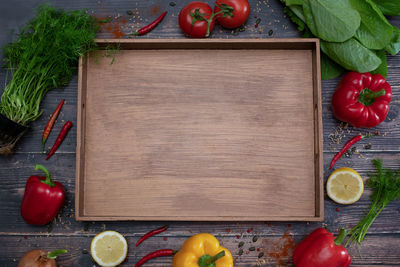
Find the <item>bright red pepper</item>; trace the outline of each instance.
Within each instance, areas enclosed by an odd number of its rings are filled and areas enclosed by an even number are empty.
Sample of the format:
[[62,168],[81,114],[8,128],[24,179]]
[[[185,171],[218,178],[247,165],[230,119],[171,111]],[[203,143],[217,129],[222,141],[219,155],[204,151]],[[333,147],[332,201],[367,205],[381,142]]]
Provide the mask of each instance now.
[[25,191],[21,206],[21,214],[23,218],[28,224],[39,225],[43,225],[49,223],[57,215],[63,204],[65,199],[65,191],[63,186],[58,182],[52,182],[49,171],[43,165],[35,164],[35,170],[42,170],[46,175],[45,177],[41,176],[32,176],[26,181]]
[[370,73],[366,73],[348,72],[342,79],[339,84],[337,89],[333,95],[332,100],[332,109],[335,116],[342,121],[347,122],[356,127],[374,127],[384,121],[389,111],[389,104],[392,98],[392,92],[391,87],[384,78],[384,77],[378,74],[371,75]]
[[297,246],[293,254],[293,262],[296,267],[348,267],[351,262],[351,258],[345,248],[341,245],[347,233],[343,228],[339,236],[335,239],[333,235],[324,228],[319,228],[314,231],[301,242]]

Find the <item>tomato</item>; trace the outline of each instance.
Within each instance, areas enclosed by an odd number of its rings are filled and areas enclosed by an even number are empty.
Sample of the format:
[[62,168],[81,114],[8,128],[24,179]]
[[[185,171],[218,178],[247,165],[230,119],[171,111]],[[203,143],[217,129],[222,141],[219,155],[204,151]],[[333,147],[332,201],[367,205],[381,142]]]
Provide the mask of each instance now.
[[[248,0],[217,0],[214,9],[214,13],[220,12],[222,6],[223,12],[216,15],[216,19],[223,27],[231,29],[236,28],[240,26],[246,22],[250,13],[250,8]],[[226,5],[230,7],[226,7]]]
[[182,31],[189,36],[198,38],[201,37],[208,37],[213,28],[215,24],[215,18],[213,14],[212,8],[206,3],[198,1],[194,1],[185,6],[179,13],[179,25]]

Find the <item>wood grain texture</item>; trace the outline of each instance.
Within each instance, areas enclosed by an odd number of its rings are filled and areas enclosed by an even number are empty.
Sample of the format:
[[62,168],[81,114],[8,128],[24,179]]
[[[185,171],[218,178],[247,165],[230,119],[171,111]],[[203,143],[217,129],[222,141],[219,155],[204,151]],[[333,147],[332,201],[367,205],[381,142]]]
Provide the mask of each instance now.
[[[60,266],[94,266],[88,254],[83,254],[81,249],[89,249],[90,238],[104,229],[117,230],[127,236],[131,245],[143,234],[166,223],[170,225],[169,230],[159,237],[147,240],[138,250],[130,246],[128,262],[122,266],[133,266],[140,257],[153,250],[169,247],[178,248],[186,237],[199,232],[209,232],[215,235],[238,255],[237,241],[244,240],[247,246],[251,244],[252,235],[269,236],[274,240],[280,238],[289,228],[286,222],[210,222],[79,222],[74,220],[75,161],[76,127],[72,128],[63,144],[48,163],[40,153],[40,143],[42,131],[50,115],[61,99],[65,96],[66,102],[48,142],[48,147],[51,146],[63,124],[62,120],[72,120],[76,126],[77,84],[76,74],[67,87],[50,91],[42,103],[43,115],[39,120],[31,124],[30,132],[17,144],[17,153],[12,156],[0,158],[0,241],[4,248],[0,251],[0,266],[17,266],[16,260],[27,250],[38,247],[48,249],[66,247],[70,249],[71,253],[58,259]],[[356,145],[361,154],[343,158],[338,164],[355,168],[365,180],[368,173],[373,170],[370,160],[378,157],[383,159],[386,166],[392,168],[399,168],[400,136],[399,118],[400,104],[400,56],[388,56],[389,73],[387,78],[393,89],[393,99],[387,120],[369,131],[379,131],[387,134]],[[155,6],[168,10],[168,15],[158,27],[147,35],[139,38],[184,38],[178,27],[177,16],[180,10],[190,0],[177,0],[174,7],[169,6],[169,1],[102,0],[50,0],[54,5],[69,10],[74,9],[87,8],[91,14],[99,16],[120,14],[126,18],[126,10],[132,10],[139,14],[129,18],[127,25],[122,30],[128,33],[141,27],[159,16],[150,10]],[[19,206],[22,199],[23,190],[27,177],[34,173],[33,168],[35,163],[45,164],[57,180],[63,183],[67,189],[68,199],[58,219],[50,225],[39,227],[29,226],[24,223],[19,213]],[[351,248],[352,266],[399,266],[400,207],[398,200],[388,206],[370,228],[366,240],[360,248],[362,259],[355,249]],[[282,4],[277,0],[268,0],[258,1],[250,0],[251,14],[244,31],[233,31],[224,29],[217,24],[212,34],[212,38],[234,39],[239,38],[297,38],[302,36],[294,24],[284,17]],[[309,223],[301,222],[291,223],[291,229],[297,242],[317,227],[324,226],[334,233],[341,227],[349,228],[356,224],[370,203],[369,196],[371,192],[367,190],[360,201],[350,206],[342,206],[334,203],[324,196],[325,216],[324,223],[316,222]],[[33,9],[43,0],[17,0],[10,2],[0,0],[0,45],[8,42],[18,33],[18,29],[34,16]],[[325,180],[330,173],[327,169],[335,148],[340,148],[341,144],[331,145],[328,137],[340,123],[331,115],[330,100],[339,79],[333,79],[322,83],[324,155]],[[250,253],[242,256],[235,266],[257,266],[257,253]],[[168,258],[160,258],[148,264],[150,266],[169,266],[170,262]],[[342,143],[355,134],[360,130],[351,128],[343,139]],[[388,18],[393,25],[400,27],[400,16]],[[236,235],[246,236],[247,229],[255,228],[245,239],[237,240]],[[98,35],[99,38],[112,38],[112,33],[103,32]],[[4,80],[5,69],[0,69],[0,83]],[[257,29],[253,27],[258,18],[262,19]],[[273,262],[261,264],[263,266],[278,266]],[[365,149],[363,145],[371,143],[371,149]],[[207,0],[209,4],[213,5],[213,1]]]
[[[271,39],[266,42],[262,40],[231,41],[223,40],[197,41],[175,40],[138,41],[128,40],[121,43],[122,49],[111,66],[106,52],[93,54],[81,65],[78,110],[78,129],[77,186],[77,219],[90,220],[119,220],[124,219],[147,220],[317,220],[323,218],[322,191],[322,154],[321,103],[319,69],[316,40],[298,39]],[[100,47],[116,40],[99,40]]]
[[[68,250],[67,254],[59,256],[57,259],[59,266],[95,266],[87,252],[90,246],[90,242],[94,235],[81,236],[73,235],[40,235],[38,236],[0,236],[0,242],[5,245],[5,254],[2,260],[3,266],[16,266],[19,258],[24,254],[26,250],[40,248],[46,249],[50,251],[62,247]],[[275,258],[267,256],[269,250],[271,251],[268,244],[279,244],[281,237],[260,234],[257,242],[252,242],[253,235],[244,236],[239,239],[238,238],[223,234],[216,237],[220,240],[223,240],[223,245],[230,250],[234,258],[234,266],[293,266],[290,255],[279,257],[281,265]],[[352,256],[352,266],[398,266],[400,259],[397,248],[400,241],[400,234],[394,234],[388,235],[386,234],[381,236],[369,235],[364,242],[361,250],[362,256],[358,254],[355,248],[348,249]],[[120,266],[133,266],[137,259],[140,258],[154,250],[165,248],[179,249],[181,245],[188,236],[182,235],[176,236],[162,235],[150,238],[137,248],[128,250],[127,261]],[[147,262],[147,266],[171,266],[172,257],[160,257]],[[138,237],[129,234],[125,234],[129,248],[134,248]],[[239,257],[239,252],[238,243],[242,241],[244,242],[243,250],[248,252]],[[296,244],[305,237],[301,235],[293,237],[292,232],[286,232],[291,236]],[[251,246],[259,249],[259,251],[248,251]],[[265,250],[265,255],[258,259],[258,254]],[[366,255],[363,252],[364,249],[370,253]],[[167,240],[163,239],[167,236]]]

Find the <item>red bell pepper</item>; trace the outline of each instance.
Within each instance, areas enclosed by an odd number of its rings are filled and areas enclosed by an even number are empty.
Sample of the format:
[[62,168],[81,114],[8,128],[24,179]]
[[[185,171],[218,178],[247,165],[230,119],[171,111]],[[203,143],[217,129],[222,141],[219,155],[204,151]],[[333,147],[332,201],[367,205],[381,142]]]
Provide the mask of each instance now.
[[386,119],[389,109],[389,104],[392,98],[392,92],[391,87],[381,75],[377,74],[349,72],[342,79],[339,84],[337,89],[333,95],[332,100],[332,110],[336,118],[342,121],[347,122],[356,127],[363,127],[367,128],[376,126]]
[[23,218],[28,224],[39,225],[43,225],[49,223],[57,215],[63,204],[65,199],[65,191],[63,186],[58,182],[52,182],[49,171],[43,165],[35,164],[35,170],[42,170],[46,175],[45,177],[41,176],[32,176],[26,181],[25,191],[21,206],[21,214]]
[[324,228],[319,228],[314,231],[301,242],[299,244],[295,249],[293,255],[293,262],[296,267],[348,267],[351,262],[351,258],[345,248],[341,244],[348,233],[342,228],[340,235],[335,239],[333,235]]

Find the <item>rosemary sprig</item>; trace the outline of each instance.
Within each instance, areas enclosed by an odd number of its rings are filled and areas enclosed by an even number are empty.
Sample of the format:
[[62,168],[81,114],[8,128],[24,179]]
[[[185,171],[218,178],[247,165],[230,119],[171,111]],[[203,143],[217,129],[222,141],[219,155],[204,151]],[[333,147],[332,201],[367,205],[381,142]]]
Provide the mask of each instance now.
[[382,164],[382,160],[376,159],[372,161],[378,172],[371,174],[367,184],[368,186],[373,189],[373,193],[371,196],[372,202],[367,213],[365,215],[356,226],[355,226],[349,231],[350,236],[346,243],[346,247],[347,246],[355,242],[359,244],[363,241],[368,230],[372,224],[382,211],[390,202],[400,199],[400,170],[383,169]]

